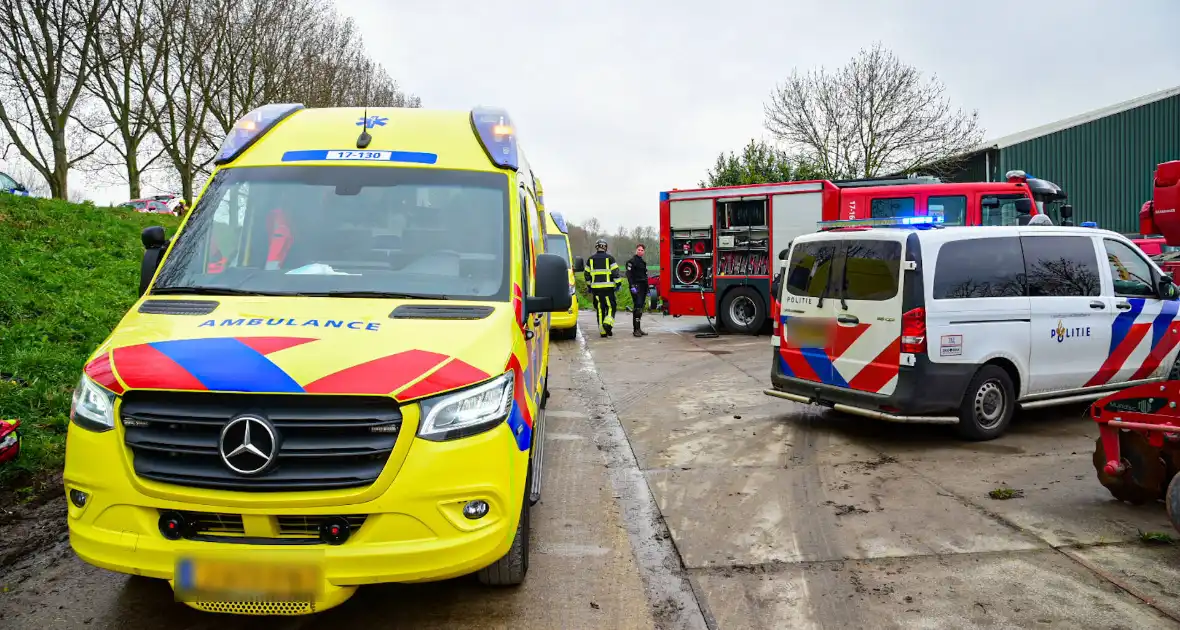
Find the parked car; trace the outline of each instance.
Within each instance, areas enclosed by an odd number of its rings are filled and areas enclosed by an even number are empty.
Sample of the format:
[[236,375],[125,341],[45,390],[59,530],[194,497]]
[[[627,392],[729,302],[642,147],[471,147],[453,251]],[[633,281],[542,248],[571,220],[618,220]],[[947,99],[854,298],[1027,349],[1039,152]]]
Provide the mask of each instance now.
[[173,214],[165,203],[150,198],[148,199],[141,199],[131,200],[120,205],[119,207],[129,208],[141,213]]
[[5,173],[0,172],[0,191],[23,196],[30,196],[30,193],[24,185]]

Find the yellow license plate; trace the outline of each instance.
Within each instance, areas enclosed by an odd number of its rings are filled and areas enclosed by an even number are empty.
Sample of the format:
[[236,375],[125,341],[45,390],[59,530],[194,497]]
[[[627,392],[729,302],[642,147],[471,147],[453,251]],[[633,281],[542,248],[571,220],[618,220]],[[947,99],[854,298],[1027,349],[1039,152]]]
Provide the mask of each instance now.
[[321,568],[315,565],[309,565],[263,562],[231,562],[216,560],[185,558],[177,562],[175,574],[175,589],[179,597],[210,597],[221,599],[313,600],[321,587],[323,578]]

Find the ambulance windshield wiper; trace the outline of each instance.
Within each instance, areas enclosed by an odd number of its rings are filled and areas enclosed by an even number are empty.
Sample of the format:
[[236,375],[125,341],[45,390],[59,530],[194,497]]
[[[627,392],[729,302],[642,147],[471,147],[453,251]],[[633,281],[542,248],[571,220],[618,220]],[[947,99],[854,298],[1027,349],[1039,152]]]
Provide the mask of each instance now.
[[298,295],[308,297],[331,297],[356,298],[401,299],[440,300],[448,300],[448,297],[441,295],[435,295],[389,292],[356,290],[358,291],[299,292]]
[[258,296],[277,295],[272,293],[220,287],[193,286],[189,287],[181,286],[173,287],[161,287],[152,289],[150,294],[157,295],[207,295],[240,296]]

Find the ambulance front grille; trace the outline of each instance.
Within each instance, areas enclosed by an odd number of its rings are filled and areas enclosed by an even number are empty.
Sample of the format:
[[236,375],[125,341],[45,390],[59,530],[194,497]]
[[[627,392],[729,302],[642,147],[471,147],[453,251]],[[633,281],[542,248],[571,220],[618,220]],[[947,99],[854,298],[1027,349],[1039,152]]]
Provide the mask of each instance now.
[[[396,401],[385,397],[234,394],[191,392],[155,392],[130,391],[122,402],[120,416],[137,476],[154,481],[191,487],[254,492],[303,491],[361,487],[373,483],[381,473],[397,441],[402,419]],[[267,419],[274,427],[279,439],[276,461],[266,472],[249,477],[230,470],[223,460],[218,446],[222,430],[231,419],[246,413]]]

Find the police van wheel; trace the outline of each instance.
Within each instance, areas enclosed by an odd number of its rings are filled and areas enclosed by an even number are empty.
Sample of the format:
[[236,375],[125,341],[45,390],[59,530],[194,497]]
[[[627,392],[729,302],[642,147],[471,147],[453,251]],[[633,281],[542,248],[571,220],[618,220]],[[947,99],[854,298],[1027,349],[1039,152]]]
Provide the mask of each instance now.
[[755,334],[761,329],[766,317],[766,308],[759,293],[754,289],[747,287],[739,287],[726,294],[721,304],[719,316],[724,327],[731,332],[747,334]]
[[514,586],[522,584],[529,568],[530,506],[528,492],[531,487],[532,469],[531,464],[525,485],[525,495],[522,501],[521,512],[514,538],[508,553],[491,565],[480,570],[476,575],[481,584],[489,586]]
[[968,440],[981,441],[995,439],[1004,433],[1011,421],[1015,406],[1014,388],[1008,373],[995,365],[984,365],[975,375],[965,393],[960,410],[957,428],[960,436]]

